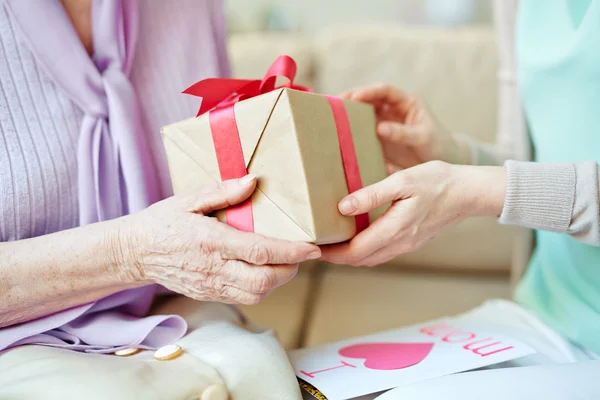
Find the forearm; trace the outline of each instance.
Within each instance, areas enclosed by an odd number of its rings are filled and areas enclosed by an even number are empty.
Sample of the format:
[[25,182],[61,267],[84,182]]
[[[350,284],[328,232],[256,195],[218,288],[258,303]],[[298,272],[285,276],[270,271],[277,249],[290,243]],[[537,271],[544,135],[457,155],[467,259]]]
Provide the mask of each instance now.
[[502,212],[507,190],[507,177],[505,168],[500,166],[460,166],[452,166],[455,170],[454,175],[459,177],[455,185],[455,190],[462,206],[461,211],[462,215],[469,217],[492,216],[499,217]]
[[498,216],[500,223],[520,226],[534,229],[565,233],[584,243],[600,247],[600,211],[599,200],[600,174],[597,163],[593,161],[573,163],[543,163],[508,161],[504,167],[479,167],[467,166],[457,173],[462,175],[463,184],[456,189],[460,192],[469,194],[464,197],[465,208],[469,216]]
[[534,229],[565,233],[584,243],[600,247],[599,175],[597,162],[589,161],[573,163],[538,163],[509,161],[506,165],[508,180],[506,202],[500,219],[501,223],[518,225]]
[[116,260],[122,260],[119,247],[122,220],[114,220],[90,225],[21,241],[0,243],[0,327],[11,325],[30,320],[72,307],[94,301],[111,294],[135,286],[133,277],[126,274]]

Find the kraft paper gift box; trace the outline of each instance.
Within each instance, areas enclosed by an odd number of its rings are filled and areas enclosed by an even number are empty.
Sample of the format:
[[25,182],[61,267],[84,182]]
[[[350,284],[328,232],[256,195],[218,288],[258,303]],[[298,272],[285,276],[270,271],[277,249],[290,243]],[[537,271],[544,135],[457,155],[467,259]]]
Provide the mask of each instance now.
[[[201,81],[197,92],[189,89],[185,92],[204,96],[200,116],[163,127],[162,132],[174,193],[189,192],[231,177],[226,170],[237,163],[237,178],[248,172],[257,176],[257,188],[245,206],[245,216],[251,220],[233,223],[233,218],[244,219],[244,212],[217,212],[217,218],[241,229],[276,238],[326,244],[342,242],[350,239],[362,228],[360,218],[342,216],[337,209],[338,202],[349,194],[349,186],[373,184],[386,176],[381,150],[375,132],[375,115],[372,106],[356,102],[336,99],[308,92],[306,88],[294,86],[295,63],[286,55],[277,60],[263,81],[222,80],[216,79]],[[206,99],[214,95],[215,85],[221,89],[226,86],[227,99]],[[275,88],[275,75],[288,77],[291,83],[283,87]],[[346,173],[352,174],[353,161],[359,172],[355,170],[354,182],[347,182]],[[202,112],[210,107],[220,100],[220,106],[209,112]],[[379,209],[370,214],[371,221],[384,210]],[[347,131],[344,138],[339,136],[340,129]],[[250,88],[229,89],[244,84]],[[341,139],[346,150],[343,161]],[[230,141],[225,141],[221,135],[229,136]]]

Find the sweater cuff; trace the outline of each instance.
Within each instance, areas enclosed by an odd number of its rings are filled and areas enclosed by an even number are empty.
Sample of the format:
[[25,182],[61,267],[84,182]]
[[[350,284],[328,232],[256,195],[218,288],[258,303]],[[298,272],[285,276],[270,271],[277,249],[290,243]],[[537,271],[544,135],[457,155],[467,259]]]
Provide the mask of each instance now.
[[574,165],[569,163],[542,163],[511,161],[507,161],[505,165],[507,176],[506,196],[502,213],[499,220],[503,224],[509,224],[522,226],[534,229],[558,232],[566,232],[571,222],[575,195],[576,181],[576,173]]

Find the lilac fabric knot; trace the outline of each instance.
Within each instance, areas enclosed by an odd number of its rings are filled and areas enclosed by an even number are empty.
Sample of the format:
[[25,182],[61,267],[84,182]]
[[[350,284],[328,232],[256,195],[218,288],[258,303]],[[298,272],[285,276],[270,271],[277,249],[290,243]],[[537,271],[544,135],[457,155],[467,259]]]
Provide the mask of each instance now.
[[[81,225],[112,219],[144,209],[161,198],[154,161],[147,143],[135,91],[129,78],[137,40],[138,24],[138,5],[136,0],[96,0],[92,1],[93,57],[88,56],[59,0],[5,0],[8,11],[46,74],[85,114],[78,138],[78,184]],[[151,286],[118,293],[91,304],[84,305],[37,320],[0,330],[0,350],[22,344],[42,344],[93,352],[112,352],[119,348],[130,347],[155,348],[174,341],[183,336],[187,329],[186,321],[179,316],[156,316],[140,318],[147,314],[157,287]]]

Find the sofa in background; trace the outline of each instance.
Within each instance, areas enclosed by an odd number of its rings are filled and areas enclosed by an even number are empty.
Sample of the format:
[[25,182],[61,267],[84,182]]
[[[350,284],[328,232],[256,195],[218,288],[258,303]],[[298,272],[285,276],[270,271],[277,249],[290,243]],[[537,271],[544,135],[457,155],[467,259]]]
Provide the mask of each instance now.
[[[328,265],[319,262],[303,265],[297,278],[277,290],[260,305],[242,308],[254,322],[275,328],[286,348],[309,346],[398,327],[465,311],[490,298],[509,297],[511,290],[510,281],[512,246],[516,232],[514,228],[498,225],[494,219],[480,218],[466,221],[445,232],[415,253],[399,257],[386,265],[371,269]],[[273,33],[240,33],[230,36],[230,52],[234,77],[243,78],[262,77],[271,62],[281,54],[290,54],[299,64],[297,83],[311,86],[321,93],[336,94],[351,87],[382,82],[391,83],[416,94],[428,104],[438,118],[450,129],[468,134],[482,141],[491,142],[495,141],[497,89],[496,84],[497,55],[492,29],[484,27],[445,28],[390,26],[354,26],[331,29],[310,37],[299,34]]]

